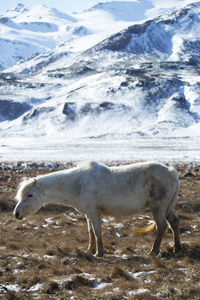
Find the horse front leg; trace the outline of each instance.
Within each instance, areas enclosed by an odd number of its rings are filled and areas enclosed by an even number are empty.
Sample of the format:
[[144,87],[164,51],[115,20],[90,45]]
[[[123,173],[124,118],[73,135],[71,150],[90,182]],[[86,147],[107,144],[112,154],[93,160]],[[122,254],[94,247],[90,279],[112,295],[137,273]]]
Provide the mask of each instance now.
[[100,215],[97,209],[91,209],[87,214],[88,218],[90,219],[93,231],[95,237],[96,245],[96,251],[95,256],[102,257],[104,255],[104,251],[103,246],[101,232],[101,226]]
[[94,233],[90,219],[86,216],[88,215],[85,215],[87,222],[88,231],[89,237],[89,243],[88,247],[87,252],[90,253],[94,254],[96,250],[96,241]]

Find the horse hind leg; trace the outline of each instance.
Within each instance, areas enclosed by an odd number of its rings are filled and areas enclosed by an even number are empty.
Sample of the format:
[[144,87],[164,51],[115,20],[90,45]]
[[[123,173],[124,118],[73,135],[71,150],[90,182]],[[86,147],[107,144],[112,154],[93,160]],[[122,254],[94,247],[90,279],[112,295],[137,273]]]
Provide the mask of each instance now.
[[160,247],[163,236],[165,231],[167,227],[167,222],[165,218],[165,215],[162,214],[164,213],[159,210],[156,211],[153,211],[154,220],[155,220],[157,227],[157,232],[155,240],[152,248],[149,254],[152,255],[158,255],[160,251]]
[[179,231],[179,218],[176,216],[174,211],[175,201],[177,198],[180,187],[179,181],[178,183],[177,181],[177,186],[176,191],[169,206],[167,210],[166,217],[169,224],[172,230],[174,238],[174,250],[175,252],[179,252],[181,249],[181,245]]
[[181,249],[181,245],[179,231],[179,219],[175,214],[173,210],[167,215],[167,220],[172,230],[174,238],[174,250],[175,252],[179,252]]

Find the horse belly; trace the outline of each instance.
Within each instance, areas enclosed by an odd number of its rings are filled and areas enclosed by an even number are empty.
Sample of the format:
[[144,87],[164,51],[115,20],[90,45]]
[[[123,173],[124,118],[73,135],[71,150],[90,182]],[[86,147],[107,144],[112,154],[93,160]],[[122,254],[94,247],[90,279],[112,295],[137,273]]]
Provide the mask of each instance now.
[[138,198],[138,200],[136,200],[131,197],[129,198],[120,199],[120,201],[116,201],[119,199],[113,199],[113,201],[105,201],[104,205],[99,205],[99,208],[101,212],[101,214],[105,215],[116,216],[127,216],[135,214],[139,212],[148,207],[148,202],[147,200]]

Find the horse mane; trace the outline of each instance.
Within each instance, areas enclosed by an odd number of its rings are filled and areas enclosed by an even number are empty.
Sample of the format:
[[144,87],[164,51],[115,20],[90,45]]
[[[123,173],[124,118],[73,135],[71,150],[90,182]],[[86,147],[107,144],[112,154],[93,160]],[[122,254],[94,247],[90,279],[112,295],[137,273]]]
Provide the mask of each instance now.
[[[35,179],[36,178],[23,177],[20,181],[17,188],[17,194],[21,188],[22,190],[22,187],[26,187],[25,186],[32,183]],[[14,199],[17,201],[18,201],[16,198]]]
[[22,177],[18,185],[17,189],[19,189],[24,183],[29,181],[29,180],[33,178],[26,177]]

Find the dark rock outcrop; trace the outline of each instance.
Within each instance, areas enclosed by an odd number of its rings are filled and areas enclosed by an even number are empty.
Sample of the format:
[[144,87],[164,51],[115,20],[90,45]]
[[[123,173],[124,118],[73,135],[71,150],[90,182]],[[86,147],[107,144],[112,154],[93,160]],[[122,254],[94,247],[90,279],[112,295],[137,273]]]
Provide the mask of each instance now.
[[0,121],[10,120],[9,121],[16,119],[32,108],[32,106],[26,103],[14,102],[16,101],[8,100],[0,100]]

